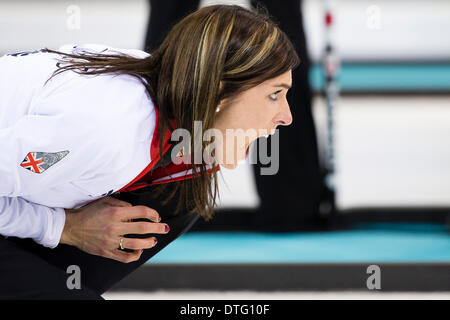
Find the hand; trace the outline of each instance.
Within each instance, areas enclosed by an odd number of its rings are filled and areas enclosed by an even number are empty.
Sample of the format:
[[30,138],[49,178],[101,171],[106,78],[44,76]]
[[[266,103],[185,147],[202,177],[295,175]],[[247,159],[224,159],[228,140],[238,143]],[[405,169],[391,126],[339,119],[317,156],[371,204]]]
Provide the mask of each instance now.
[[[156,233],[165,234],[170,230],[166,223],[158,223],[161,219],[159,215],[155,210],[145,206],[133,206],[126,202],[110,197],[106,197],[78,209],[65,209],[66,215],[66,222],[61,236],[60,243],[66,244],[74,246],[87,253],[104,257],[127,263],[138,260],[142,253],[143,249],[151,248],[155,245],[157,241],[155,237],[142,239],[124,238],[123,236],[127,234],[143,234]],[[122,247],[135,250],[129,253],[119,250],[119,244],[122,237]],[[132,222],[132,219],[138,219],[145,218],[155,222]]]

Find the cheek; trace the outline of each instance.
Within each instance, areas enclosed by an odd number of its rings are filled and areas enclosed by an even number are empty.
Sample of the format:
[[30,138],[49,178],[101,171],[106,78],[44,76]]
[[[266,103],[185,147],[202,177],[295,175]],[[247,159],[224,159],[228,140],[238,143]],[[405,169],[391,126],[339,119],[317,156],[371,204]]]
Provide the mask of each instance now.
[[276,103],[277,102],[272,102],[268,101],[270,102],[262,103],[259,107],[259,108],[254,114],[252,122],[254,128],[261,129],[267,129],[267,128],[272,126],[273,120],[275,117],[278,111],[278,107]]
[[218,113],[216,117],[220,121],[224,127],[232,129],[241,129],[245,130],[252,129],[258,130],[259,129],[265,129],[271,126],[272,120],[276,114],[277,107],[276,102],[272,102],[267,99],[263,99],[254,97],[248,97],[247,99],[243,99],[233,105],[228,106],[228,109]]
[[234,108],[227,110],[227,115],[223,115],[225,120],[226,118],[227,128],[234,129],[241,129],[245,130],[253,127],[253,125],[258,123],[259,119],[259,113],[255,111],[250,105],[241,104],[232,107]]
[[270,121],[275,116],[277,108],[276,104],[267,100],[269,99],[260,99],[255,101],[252,103],[247,105],[245,112],[245,118],[249,128],[265,128]]

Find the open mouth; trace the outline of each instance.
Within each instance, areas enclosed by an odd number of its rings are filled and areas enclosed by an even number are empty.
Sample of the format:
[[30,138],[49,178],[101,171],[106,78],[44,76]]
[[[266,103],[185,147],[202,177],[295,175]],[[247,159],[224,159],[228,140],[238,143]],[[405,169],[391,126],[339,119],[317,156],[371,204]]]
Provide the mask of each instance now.
[[257,138],[251,142],[250,143],[247,147],[245,155],[245,159],[247,159],[251,145],[259,138],[263,137],[267,138],[272,134],[266,134],[268,135],[263,135]]
[[247,147],[245,155],[245,159],[247,159],[249,154],[249,152],[251,145],[258,139],[254,139],[256,140],[251,141]]

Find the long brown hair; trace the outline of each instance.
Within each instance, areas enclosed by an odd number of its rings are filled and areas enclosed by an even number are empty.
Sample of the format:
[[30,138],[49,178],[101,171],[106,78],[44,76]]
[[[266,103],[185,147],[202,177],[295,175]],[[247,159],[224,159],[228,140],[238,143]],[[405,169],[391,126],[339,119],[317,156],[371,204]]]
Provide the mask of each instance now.
[[[137,77],[146,88],[159,112],[159,125],[162,133],[171,127],[168,119],[175,119],[178,128],[184,128],[194,133],[194,120],[202,120],[202,132],[212,128],[216,109],[222,99],[235,97],[242,92],[297,67],[300,61],[293,44],[272,20],[266,9],[259,5],[255,12],[236,5],[212,5],[200,9],[184,17],[172,28],[160,46],[146,58],[140,59],[125,55],[91,54],[80,55],[63,53],[47,49],[47,51],[64,55],[66,64],[55,71],[52,76],[67,70],[72,70],[78,73],[90,75],[106,73],[127,74]],[[179,181],[173,192],[167,198],[168,202],[180,188],[177,214],[184,205],[200,214],[206,220],[212,218],[218,192],[217,173],[206,173],[206,163],[192,166],[196,178]],[[197,145],[202,147],[201,153],[208,144],[200,138]],[[159,138],[160,153],[163,145],[163,134]],[[191,141],[191,150],[194,150],[194,141]],[[221,80],[224,87],[219,91]]]

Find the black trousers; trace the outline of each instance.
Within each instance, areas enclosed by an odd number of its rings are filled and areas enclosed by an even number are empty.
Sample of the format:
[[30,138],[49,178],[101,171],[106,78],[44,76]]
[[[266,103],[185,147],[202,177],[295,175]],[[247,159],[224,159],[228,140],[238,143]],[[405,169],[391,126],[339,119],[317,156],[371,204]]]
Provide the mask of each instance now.
[[[320,165],[315,127],[312,112],[312,95],[308,77],[310,66],[310,59],[308,55],[301,8],[301,0],[272,1],[268,0],[251,0],[251,4],[254,8],[259,3],[265,6],[272,18],[288,36],[293,43],[301,60],[301,65],[292,72],[293,86],[287,96],[294,122],[289,126],[279,126],[279,169],[276,175],[261,175],[261,166],[259,162],[253,166],[256,186],[260,201],[260,207],[253,223],[254,227],[259,230],[274,231],[290,231],[301,230],[305,228],[320,226],[318,210],[324,189],[322,181],[323,170]],[[150,0],[151,10],[146,39],[145,48],[150,51],[158,47],[172,26],[186,15],[198,9],[199,0]],[[269,137],[268,146],[273,138]]]
[[[155,199],[150,199],[151,188],[131,193],[124,193],[114,197],[129,202],[135,205],[146,205],[158,211],[163,221],[171,227],[168,234],[155,234],[143,235],[143,237],[157,236],[158,244],[154,248],[144,250],[139,260],[131,263],[124,263],[110,259],[88,254],[72,246],[61,244],[54,249],[50,249],[40,245],[29,239],[22,239],[14,237],[5,238],[0,235],[0,299],[72,299],[97,300],[104,299],[100,296],[115,284],[139,267],[170,243],[189,229],[197,220],[199,216],[192,212],[185,211],[177,216],[173,215],[177,199],[177,195],[165,206],[160,205],[162,196]],[[78,266],[80,271],[81,289],[69,289],[67,285],[68,278],[72,275],[72,271],[68,272],[68,268],[71,264]]]
[[[289,126],[279,126],[279,169],[276,175],[260,175],[262,166],[259,162],[253,166],[256,185],[260,200],[260,206],[255,223],[260,229],[271,231],[291,231],[300,230],[306,227],[315,227],[321,224],[318,212],[323,189],[317,142],[317,138],[312,111],[312,94],[308,77],[311,63],[307,50],[300,0],[291,0],[280,3],[275,1],[251,0],[254,6],[258,1],[265,6],[272,18],[288,36],[294,45],[301,60],[300,66],[292,71],[292,77],[293,85],[287,96],[294,122]],[[268,145],[270,146],[272,137],[268,137]]]

